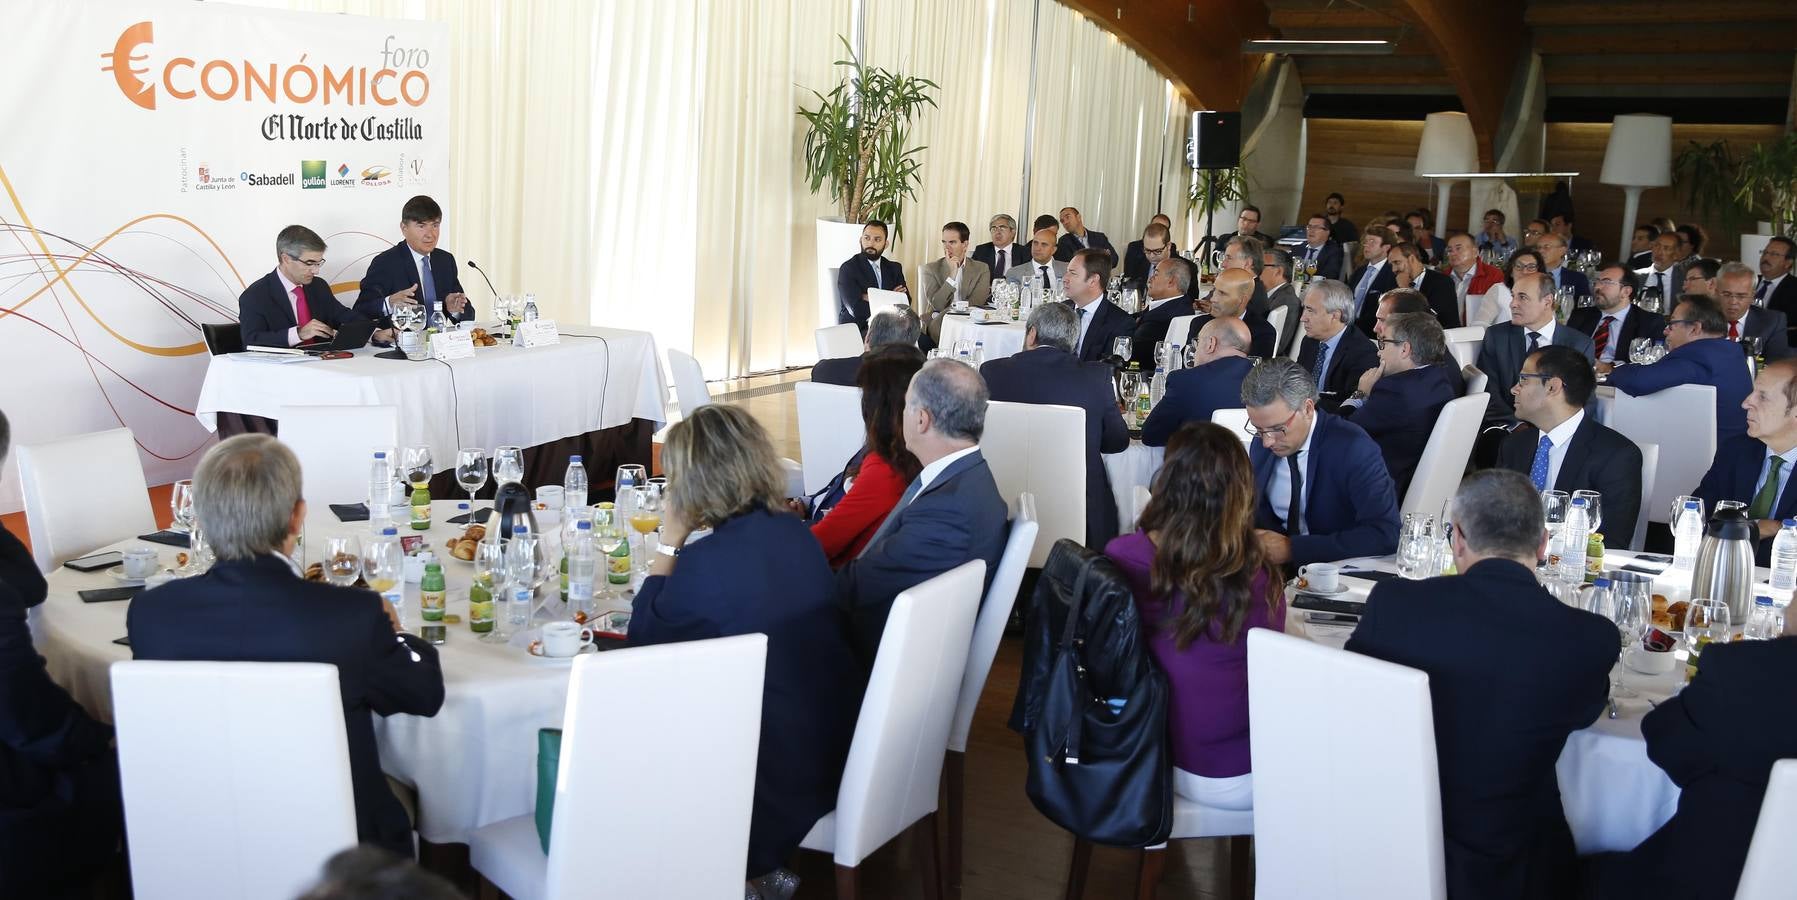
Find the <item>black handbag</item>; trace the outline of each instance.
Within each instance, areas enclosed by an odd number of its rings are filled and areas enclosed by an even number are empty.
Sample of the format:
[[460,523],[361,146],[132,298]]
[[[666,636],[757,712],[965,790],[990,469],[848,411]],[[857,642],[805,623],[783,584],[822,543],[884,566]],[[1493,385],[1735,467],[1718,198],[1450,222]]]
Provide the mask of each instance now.
[[1131,593],[1112,561],[1067,539],[1057,542],[1033,598],[1029,631],[1036,649],[1047,642],[1060,606],[1066,608],[1046,672],[1037,653],[1036,683],[1020,691],[1018,712],[1028,755],[1027,794],[1037,809],[1057,825],[1090,842],[1139,848],[1165,842],[1172,828],[1172,768],[1166,732],[1168,693],[1167,679],[1147,653]]

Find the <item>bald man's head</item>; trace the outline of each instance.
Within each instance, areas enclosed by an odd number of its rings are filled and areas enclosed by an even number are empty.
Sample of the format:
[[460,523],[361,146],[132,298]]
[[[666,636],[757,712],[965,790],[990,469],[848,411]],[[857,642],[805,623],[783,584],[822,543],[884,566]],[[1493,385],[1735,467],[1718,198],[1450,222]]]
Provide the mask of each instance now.
[[1255,278],[1252,272],[1244,269],[1227,269],[1220,272],[1217,277],[1211,303],[1212,314],[1219,317],[1240,317],[1252,296]]
[[1214,318],[1202,327],[1197,337],[1194,366],[1203,365],[1221,358],[1246,356],[1251,345],[1251,335],[1246,323],[1239,318],[1223,317]]

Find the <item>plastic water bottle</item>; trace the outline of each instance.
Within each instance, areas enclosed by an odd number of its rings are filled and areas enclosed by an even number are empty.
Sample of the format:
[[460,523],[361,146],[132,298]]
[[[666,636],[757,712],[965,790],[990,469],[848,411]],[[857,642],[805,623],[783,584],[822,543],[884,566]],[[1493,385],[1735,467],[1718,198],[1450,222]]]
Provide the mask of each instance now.
[[576,525],[574,538],[567,551],[568,583],[568,601],[571,613],[586,613],[589,620],[593,611],[593,600],[598,569],[598,556],[590,521],[582,518]]
[[1694,569],[1696,558],[1702,542],[1703,528],[1701,500],[1687,500],[1681,511],[1674,532],[1675,547],[1673,569],[1689,571]]
[[976,369],[980,368],[985,360],[985,354],[983,344],[983,340],[976,340],[972,358],[972,364]]
[[506,550],[507,583],[506,588],[508,601],[504,620],[508,634],[516,634],[529,627],[534,605],[534,585],[536,573],[536,537],[530,534],[525,525],[515,525]]
[[1771,555],[1771,596],[1775,607],[1781,610],[1788,606],[1792,600],[1793,590],[1797,588],[1797,519],[1785,519],[1773,543]]
[[1561,580],[1572,585],[1583,584],[1586,572],[1585,559],[1588,545],[1590,528],[1587,501],[1582,497],[1574,497],[1571,502],[1563,528],[1563,542],[1558,573]]
[[1781,621],[1777,616],[1771,596],[1757,596],[1743,628],[1742,640],[1768,640],[1779,636],[1782,629],[1776,623]]
[[563,507],[578,510],[584,510],[588,504],[589,479],[581,455],[572,455],[564,476],[563,486],[564,490]]
[[522,321],[527,322],[537,321],[539,315],[539,311],[534,299],[534,294],[526,294],[526,301],[522,313]]
[[369,491],[366,503],[372,533],[379,535],[391,523],[390,506],[391,487],[395,477],[392,465],[384,451],[376,451],[373,455],[373,460],[369,482]]
[[1158,363],[1151,380],[1150,395],[1150,407],[1157,406],[1164,396],[1166,391],[1167,375],[1164,366]]

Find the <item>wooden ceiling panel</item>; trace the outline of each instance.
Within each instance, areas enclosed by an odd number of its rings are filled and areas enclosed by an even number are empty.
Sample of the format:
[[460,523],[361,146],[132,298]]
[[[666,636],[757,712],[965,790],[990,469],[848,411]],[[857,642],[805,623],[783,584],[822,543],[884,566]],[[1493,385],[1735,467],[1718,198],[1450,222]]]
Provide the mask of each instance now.
[[1614,25],[1619,26],[1665,24],[1764,23],[1797,21],[1797,4],[1786,0],[1709,0],[1705,3],[1686,0],[1639,0],[1625,3],[1605,2],[1531,2],[1525,15],[1526,22],[1532,28],[1568,26]]

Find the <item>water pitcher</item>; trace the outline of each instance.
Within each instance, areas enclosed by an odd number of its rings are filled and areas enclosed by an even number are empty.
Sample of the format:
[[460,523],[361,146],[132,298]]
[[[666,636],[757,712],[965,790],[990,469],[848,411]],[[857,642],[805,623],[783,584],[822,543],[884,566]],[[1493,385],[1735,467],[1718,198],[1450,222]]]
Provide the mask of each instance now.
[[1728,605],[1732,621],[1745,621],[1753,600],[1755,526],[1742,509],[1725,507],[1716,511],[1709,520],[1704,538],[1698,552],[1691,589],[1693,598],[1708,598],[1723,601]]

